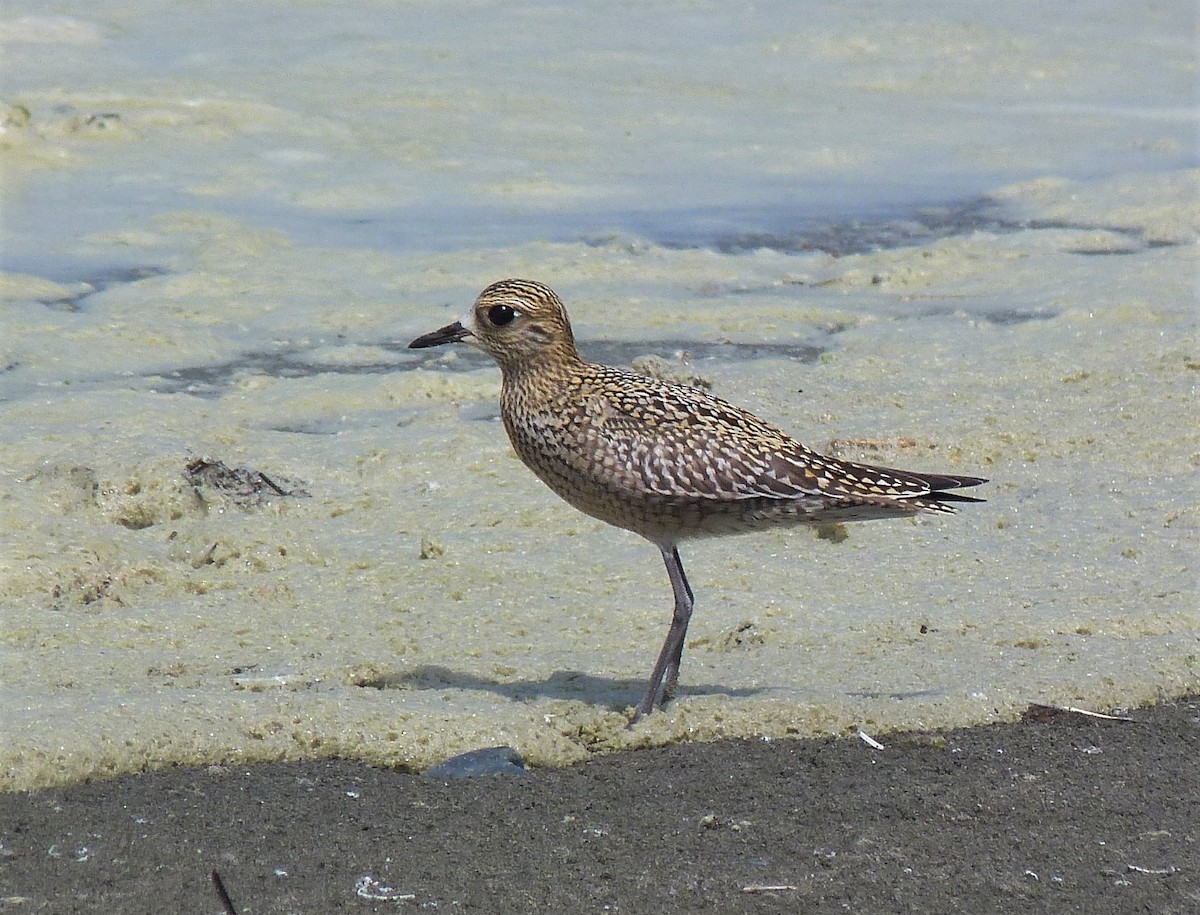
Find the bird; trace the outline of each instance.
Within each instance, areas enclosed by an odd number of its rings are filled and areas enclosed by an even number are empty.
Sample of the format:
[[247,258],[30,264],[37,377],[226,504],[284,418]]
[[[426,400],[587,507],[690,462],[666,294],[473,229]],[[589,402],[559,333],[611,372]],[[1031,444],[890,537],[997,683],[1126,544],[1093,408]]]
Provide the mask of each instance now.
[[486,287],[461,319],[410,341],[414,350],[461,342],[492,357],[501,371],[500,416],[518,458],[557,495],[583,513],[645,538],[660,549],[675,599],[671,622],[642,699],[628,724],[632,725],[675,698],[684,643],[695,602],[677,547],[683,541],[758,531],[781,525],[818,525],[956,511],[954,504],[985,500],[948,491],[988,483],[983,477],[915,472],[846,461],[814,451],[766,421],[702,389],[644,376],[629,370],[587,362],[579,355],[565,306],[552,288],[529,279],[504,279]]

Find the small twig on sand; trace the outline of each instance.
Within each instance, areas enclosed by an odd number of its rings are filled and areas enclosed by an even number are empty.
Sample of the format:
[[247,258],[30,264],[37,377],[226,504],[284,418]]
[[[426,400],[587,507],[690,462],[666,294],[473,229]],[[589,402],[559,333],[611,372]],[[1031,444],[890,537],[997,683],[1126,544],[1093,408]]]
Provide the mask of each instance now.
[[211,872],[211,879],[224,909],[225,915],[237,915],[237,911],[229,895],[217,870],[213,869]]
[[1024,717],[1036,720],[1053,717],[1053,713],[1066,713],[1104,720],[1130,722],[1135,721],[1133,717],[1113,715],[1091,711],[1077,707],[1046,703],[1030,702]]
[[749,894],[768,893],[788,891],[794,891],[799,888],[794,885],[765,885],[753,884],[742,887],[741,892]]
[[1165,868],[1145,868],[1131,864],[1127,864],[1126,867],[1129,872],[1148,875],[1161,876],[1168,876],[1173,875],[1176,871],[1175,866],[1169,866]]
[[876,750],[884,750],[885,746],[870,736],[861,729],[857,729],[857,735],[869,746]]

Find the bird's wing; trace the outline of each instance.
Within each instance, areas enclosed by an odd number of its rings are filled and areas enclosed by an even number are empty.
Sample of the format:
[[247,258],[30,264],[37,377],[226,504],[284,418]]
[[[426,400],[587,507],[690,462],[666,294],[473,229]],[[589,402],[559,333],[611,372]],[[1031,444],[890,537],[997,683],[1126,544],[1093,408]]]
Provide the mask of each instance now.
[[583,455],[606,468],[606,476],[623,488],[634,492],[722,501],[764,498],[786,500],[818,495],[832,499],[893,501],[918,500],[940,490],[983,482],[976,478],[921,474],[843,461],[814,452],[770,424],[706,392],[680,385],[658,385],[649,391],[641,378],[639,384],[606,384],[588,399],[588,422],[583,425]]
[[636,492],[725,501],[758,498],[791,499],[824,491],[819,464],[788,460],[782,456],[807,450],[784,433],[740,409],[698,389],[674,385],[658,385],[649,390],[643,383],[626,385],[608,384],[589,398],[585,451],[604,464],[609,476],[623,487]]

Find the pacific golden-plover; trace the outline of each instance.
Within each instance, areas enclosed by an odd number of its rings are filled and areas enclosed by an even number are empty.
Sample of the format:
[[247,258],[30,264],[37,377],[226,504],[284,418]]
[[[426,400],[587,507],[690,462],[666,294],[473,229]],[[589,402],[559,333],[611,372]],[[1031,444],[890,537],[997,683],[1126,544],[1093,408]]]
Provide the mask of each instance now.
[[646,538],[660,548],[674,593],[674,616],[633,722],[651,713],[661,693],[662,705],[673,698],[694,599],[676,547],[683,540],[760,530],[778,524],[823,524],[956,511],[950,503],[983,501],[945,490],[982,484],[987,480],[969,476],[918,473],[849,462],[818,454],[757,417],[699,389],[583,361],[577,351],[565,307],[551,288],[536,282],[509,278],[486,287],[464,318],[411,341],[411,349],[462,341],[492,356],[502,371],[501,416],[515,453],[555,493],[582,512]]

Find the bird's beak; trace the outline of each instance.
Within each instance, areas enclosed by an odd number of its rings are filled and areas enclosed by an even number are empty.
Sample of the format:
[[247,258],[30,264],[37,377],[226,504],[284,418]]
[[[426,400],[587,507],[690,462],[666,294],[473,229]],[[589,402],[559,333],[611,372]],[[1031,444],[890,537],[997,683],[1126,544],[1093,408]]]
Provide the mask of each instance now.
[[460,322],[456,321],[439,329],[421,336],[409,343],[409,348],[426,348],[461,341],[472,334]]

